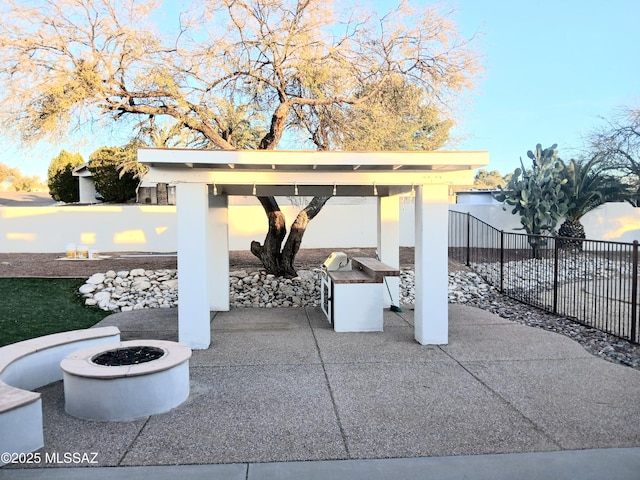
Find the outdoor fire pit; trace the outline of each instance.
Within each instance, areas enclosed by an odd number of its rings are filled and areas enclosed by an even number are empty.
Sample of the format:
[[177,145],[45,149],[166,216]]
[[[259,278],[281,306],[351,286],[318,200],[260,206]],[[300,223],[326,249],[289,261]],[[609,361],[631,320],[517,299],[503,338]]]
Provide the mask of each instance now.
[[107,421],[124,421],[167,411],[181,404],[189,396],[189,361],[192,349],[175,342],[152,340],[134,340],[84,349],[67,356],[60,364],[63,374],[65,401],[65,409],[69,414],[83,419]]

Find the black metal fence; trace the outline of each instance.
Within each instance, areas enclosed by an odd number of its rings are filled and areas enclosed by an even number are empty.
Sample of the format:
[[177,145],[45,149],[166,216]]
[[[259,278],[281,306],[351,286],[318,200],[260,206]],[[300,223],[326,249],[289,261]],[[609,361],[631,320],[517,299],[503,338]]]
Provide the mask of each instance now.
[[593,328],[607,332],[635,343],[640,343],[640,327],[638,313],[638,242],[629,243],[591,240],[578,241],[564,237],[540,236],[501,231],[467,213],[449,211],[449,257],[471,268],[502,293],[514,299],[558,315],[571,318],[577,322]]

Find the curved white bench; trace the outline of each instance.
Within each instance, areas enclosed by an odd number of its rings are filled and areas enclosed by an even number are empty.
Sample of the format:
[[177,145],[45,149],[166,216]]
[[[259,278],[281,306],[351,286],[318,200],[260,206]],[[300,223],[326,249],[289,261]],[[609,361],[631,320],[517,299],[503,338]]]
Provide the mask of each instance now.
[[116,327],[102,327],[58,333],[11,344],[0,348],[0,452],[23,453],[35,451],[44,445],[42,423],[42,409],[40,393],[29,391],[64,378],[59,363],[71,353],[81,349],[120,341],[120,330]]

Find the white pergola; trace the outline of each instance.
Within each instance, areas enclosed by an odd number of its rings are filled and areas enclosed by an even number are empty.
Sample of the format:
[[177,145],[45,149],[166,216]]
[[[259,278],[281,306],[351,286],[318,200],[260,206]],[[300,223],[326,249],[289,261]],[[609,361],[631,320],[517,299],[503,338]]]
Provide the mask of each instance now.
[[[448,344],[448,200],[450,185],[473,183],[473,169],[488,165],[489,155],[484,151],[438,152],[363,152],[275,151],[225,151],[170,149],[139,149],[138,161],[150,167],[144,181],[152,184],[165,183],[175,185],[177,210],[179,290],[178,320],[179,324],[179,341],[194,349],[207,349],[210,344],[210,311],[229,311],[228,195],[291,196],[373,196],[378,198],[378,214],[377,245],[381,261],[393,267],[399,267],[399,195],[415,191],[415,339],[421,344]],[[399,278],[387,277],[394,299],[399,299]]]

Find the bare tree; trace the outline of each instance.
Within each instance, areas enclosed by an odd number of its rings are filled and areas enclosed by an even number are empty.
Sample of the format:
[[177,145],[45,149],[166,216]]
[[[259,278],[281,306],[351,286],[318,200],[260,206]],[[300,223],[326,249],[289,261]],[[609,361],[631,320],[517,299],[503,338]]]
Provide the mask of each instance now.
[[621,109],[612,117],[604,120],[606,124],[595,130],[588,136],[587,157],[598,159],[599,163],[608,169],[623,173],[622,182],[631,186],[637,193],[628,199],[634,206],[640,204],[640,108],[625,107]]
[[618,114],[609,119],[605,119],[605,125],[591,133],[588,138],[589,150],[594,156],[599,156],[611,166],[626,171],[635,175],[640,175],[640,108],[633,108],[627,107],[620,110]]
[[[429,112],[434,123],[422,127],[448,131],[460,92],[469,89],[479,68],[478,58],[467,40],[460,37],[448,14],[431,7],[413,11],[405,1],[382,17],[359,9],[341,10],[328,0],[207,0],[197,2],[171,21],[173,29],[153,22],[162,16],[158,1],[112,0],[39,0],[32,3],[10,0],[0,10],[0,79],[3,117],[9,121],[4,126],[26,142],[63,134],[94,119],[111,119],[128,128],[159,117],[169,117],[205,138],[210,148],[234,149],[237,118],[228,111],[241,111],[253,130],[263,128],[260,138],[244,139],[243,148],[276,149],[286,130],[308,137],[320,149],[335,148],[348,140],[355,145],[364,133],[353,125],[355,111],[375,112],[366,128],[387,139],[374,148],[398,149],[408,146],[390,141],[398,131],[388,126],[405,121],[408,113],[382,108],[381,95],[395,89],[422,109],[423,121]],[[269,271],[281,275],[294,275],[293,262],[307,224],[320,210],[328,198],[314,198],[296,217],[285,245],[286,221],[274,197],[258,197],[268,217],[269,230],[263,243],[253,242],[251,249]],[[387,117],[384,123],[374,120]]]

